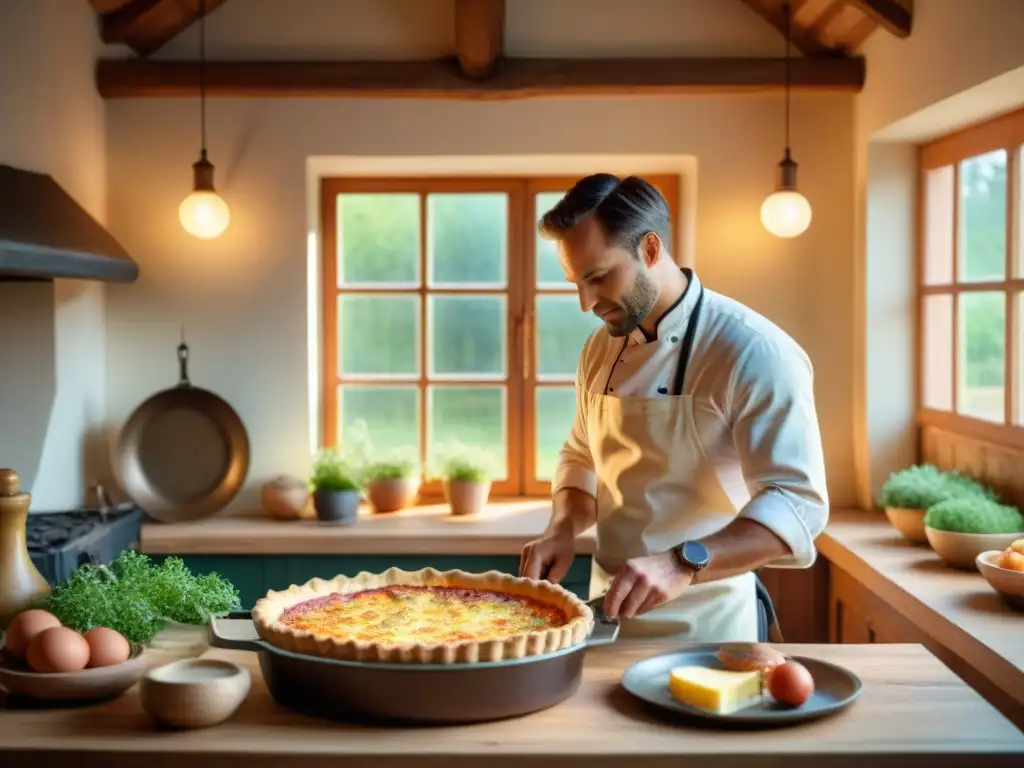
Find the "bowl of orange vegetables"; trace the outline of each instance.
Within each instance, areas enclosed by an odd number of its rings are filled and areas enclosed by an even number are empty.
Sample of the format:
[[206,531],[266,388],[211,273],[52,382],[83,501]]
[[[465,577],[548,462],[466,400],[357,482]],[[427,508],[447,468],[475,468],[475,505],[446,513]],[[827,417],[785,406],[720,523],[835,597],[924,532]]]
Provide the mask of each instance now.
[[978,569],[992,588],[1003,597],[1010,606],[1018,610],[1024,611],[1024,537],[1014,541],[1003,550],[991,550],[980,553],[976,559]]

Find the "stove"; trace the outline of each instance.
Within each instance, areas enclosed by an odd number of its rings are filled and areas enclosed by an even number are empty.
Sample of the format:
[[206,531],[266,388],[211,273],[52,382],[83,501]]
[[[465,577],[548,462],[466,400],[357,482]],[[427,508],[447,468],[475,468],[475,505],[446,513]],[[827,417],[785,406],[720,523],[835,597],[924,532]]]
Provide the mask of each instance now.
[[123,550],[137,546],[144,512],[134,504],[125,503],[115,506],[104,504],[100,509],[77,509],[64,512],[34,513],[28,516],[26,528],[27,548],[32,561],[43,576],[52,586],[67,579],[82,564],[109,564]]

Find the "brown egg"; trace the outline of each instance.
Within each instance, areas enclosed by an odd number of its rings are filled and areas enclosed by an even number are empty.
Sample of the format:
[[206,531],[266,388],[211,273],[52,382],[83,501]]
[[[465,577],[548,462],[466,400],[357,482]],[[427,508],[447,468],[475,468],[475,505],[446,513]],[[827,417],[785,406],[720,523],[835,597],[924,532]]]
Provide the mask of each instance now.
[[88,667],[95,667],[111,666],[122,663],[128,659],[131,650],[130,645],[126,638],[115,630],[104,627],[96,627],[87,631],[84,637],[89,646],[90,652]]
[[41,609],[30,609],[19,614],[13,619],[7,630],[4,647],[5,651],[15,658],[25,660],[29,645],[33,638],[44,630],[54,627],[60,627],[61,623],[53,614]]
[[47,629],[37,635],[30,643],[27,654],[29,664],[36,672],[72,672],[84,669],[88,665],[90,650],[89,643],[78,633],[69,627],[56,627]]
[[770,673],[768,680],[768,690],[772,697],[779,702],[792,707],[800,706],[809,699],[814,690],[814,680],[808,669],[804,666],[794,661],[788,661],[774,668]]

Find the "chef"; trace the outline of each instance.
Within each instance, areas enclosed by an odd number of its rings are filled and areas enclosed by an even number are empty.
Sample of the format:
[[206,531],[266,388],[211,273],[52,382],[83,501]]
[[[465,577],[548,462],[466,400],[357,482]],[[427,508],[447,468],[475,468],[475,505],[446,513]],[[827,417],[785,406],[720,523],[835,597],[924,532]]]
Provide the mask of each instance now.
[[754,570],[763,566],[807,569],[816,559],[815,539],[827,524],[828,504],[822,446],[814,402],[812,365],[802,348],[775,324],[749,308],[702,285],[695,271],[677,266],[670,252],[670,213],[664,196],[643,178],[597,174],[580,179],[540,221],[540,234],[556,241],[562,268],[578,292],[582,311],[595,313],[605,323],[586,340],[578,362],[575,416],[552,482],[553,514],[542,536],[524,546],[519,575],[560,582],[573,562],[575,537],[596,524],[591,597],[605,594],[604,612],[619,619],[623,635],[668,636],[697,641],[757,641],[758,621]]

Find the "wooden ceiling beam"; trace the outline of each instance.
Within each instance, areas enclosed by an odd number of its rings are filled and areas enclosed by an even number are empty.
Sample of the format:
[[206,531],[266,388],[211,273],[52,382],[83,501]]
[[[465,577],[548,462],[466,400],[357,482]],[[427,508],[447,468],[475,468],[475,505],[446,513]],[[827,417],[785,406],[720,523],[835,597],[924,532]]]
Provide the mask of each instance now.
[[[115,10],[104,14],[101,18],[101,37],[105,43],[119,43],[128,45],[139,55],[145,56],[158,50],[202,17],[199,0],[132,0]],[[227,0],[205,0],[205,13],[207,17]]]
[[912,26],[912,1],[910,9],[896,0],[852,0],[853,4],[857,6],[864,14],[874,19],[878,24],[897,37],[906,38],[911,34]]
[[[558,59],[498,58],[493,75],[485,80],[473,80],[462,74],[457,58],[428,61],[215,61],[206,63],[206,89],[210,96],[267,98],[282,97],[347,97],[426,98],[476,100],[502,100],[549,96],[670,95],[708,93],[765,92],[784,87],[785,65],[784,58],[722,58]],[[97,62],[96,80],[99,93],[105,98],[195,98],[200,88],[200,66],[195,61],[157,61],[138,59],[102,59]],[[851,57],[800,57],[792,60],[792,86],[798,91],[859,92],[865,79],[864,59]]]
[[[836,51],[827,46],[812,32],[804,29],[793,20],[790,29],[790,40],[796,49],[805,55],[841,55],[842,51]],[[786,30],[786,13],[782,5],[774,0],[739,0],[745,5],[771,24],[777,30],[785,36]],[[798,5],[791,1],[791,12],[794,16]]]
[[492,73],[499,58],[503,52],[505,17],[505,0],[455,0],[455,31],[456,53],[462,72],[468,77],[475,79],[485,78]]

